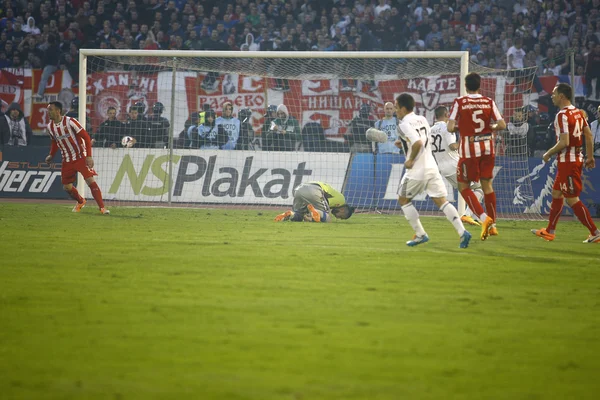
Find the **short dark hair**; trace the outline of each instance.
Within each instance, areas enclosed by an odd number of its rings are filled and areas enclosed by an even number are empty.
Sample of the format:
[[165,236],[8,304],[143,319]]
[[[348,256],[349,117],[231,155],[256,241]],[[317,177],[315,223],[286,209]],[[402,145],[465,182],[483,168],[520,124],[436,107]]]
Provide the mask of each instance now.
[[563,82],[556,85],[556,92],[559,94],[563,94],[568,100],[572,100],[573,91],[572,87],[568,84]]
[[444,115],[448,110],[446,106],[438,106],[435,110],[435,118],[438,120],[444,116]]
[[61,102],[57,101],[52,101],[54,102],[50,102],[49,105],[52,105],[59,109],[62,115],[63,107],[63,106]]
[[345,216],[339,216],[339,218],[336,214],[336,218],[345,219],[346,219],[350,218],[353,214],[356,208],[351,206],[347,204],[344,204],[344,205],[337,207],[332,208],[332,213],[333,211],[334,215],[341,211],[344,215]]
[[399,95],[396,99],[396,103],[401,107],[405,107],[408,112],[414,111],[413,110],[415,105],[415,101],[411,94],[405,93],[404,93]]
[[465,85],[467,90],[472,92],[476,91],[480,89],[481,80],[481,76],[476,73],[472,72],[468,74],[467,74],[465,78]]

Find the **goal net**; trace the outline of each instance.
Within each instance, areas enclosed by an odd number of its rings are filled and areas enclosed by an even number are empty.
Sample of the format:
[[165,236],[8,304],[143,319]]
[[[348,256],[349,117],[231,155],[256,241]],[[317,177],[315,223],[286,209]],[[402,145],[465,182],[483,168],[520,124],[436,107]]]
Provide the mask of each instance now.
[[[462,79],[470,70],[482,74],[482,93],[494,99],[507,122],[520,110],[526,111],[534,70],[500,71],[484,68],[469,62],[468,52],[361,52],[343,53],[154,51],[90,50],[82,49],[80,55],[79,115],[87,114],[87,129],[95,140],[94,158],[100,186],[109,205],[291,207],[293,188],[306,181],[325,181],[345,194],[348,203],[365,212],[400,213],[397,192],[404,165],[404,154],[392,144],[397,134],[395,116],[386,116],[385,105],[402,93],[410,93],[416,100],[416,113],[425,116],[433,125],[435,108],[442,105],[449,107],[457,96],[465,94]],[[526,133],[507,131],[498,134],[495,185],[500,216],[514,218],[537,218],[529,174]],[[366,140],[365,131],[373,126],[388,133],[389,143],[377,144]],[[423,195],[414,201],[420,211],[436,213],[438,209]],[[458,201],[457,192],[448,184],[449,200]]]

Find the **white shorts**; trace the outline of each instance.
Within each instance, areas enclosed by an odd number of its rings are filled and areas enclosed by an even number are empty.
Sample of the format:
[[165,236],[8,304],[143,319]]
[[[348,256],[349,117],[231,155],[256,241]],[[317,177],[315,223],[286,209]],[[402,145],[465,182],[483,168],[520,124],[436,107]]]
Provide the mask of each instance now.
[[435,198],[447,197],[447,189],[441,175],[439,173],[426,176],[421,180],[410,179],[405,175],[402,179],[398,191],[398,196],[411,199],[424,192],[430,197]]

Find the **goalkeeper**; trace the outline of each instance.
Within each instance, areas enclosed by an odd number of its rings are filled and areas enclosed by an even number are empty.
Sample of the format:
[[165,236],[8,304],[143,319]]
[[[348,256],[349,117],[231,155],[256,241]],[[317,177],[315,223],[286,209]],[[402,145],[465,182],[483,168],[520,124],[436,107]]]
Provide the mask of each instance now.
[[327,183],[317,181],[304,183],[295,188],[293,192],[293,210],[289,210],[279,215],[275,218],[276,222],[282,221],[307,222],[331,222],[331,214],[339,219],[347,219],[351,217],[355,209],[347,204],[344,195],[334,189]]

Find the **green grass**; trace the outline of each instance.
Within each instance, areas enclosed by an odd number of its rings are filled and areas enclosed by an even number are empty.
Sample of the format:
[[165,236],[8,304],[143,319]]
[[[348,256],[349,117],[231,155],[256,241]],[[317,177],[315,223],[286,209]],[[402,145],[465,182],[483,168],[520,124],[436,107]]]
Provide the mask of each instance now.
[[446,219],[423,218],[432,242],[416,248],[406,248],[412,233],[403,216],[360,215],[331,224],[273,223],[275,212],[213,210],[112,208],[112,216],[101,216],[91,205],[78,215],[61,205],[0,204],[0,399],[327,399],[597,399],[600,392],[600,246],[582,244],[588,232],[575,221],[560,222],[557,240],[548,243],[531,235],[528,229],[542,227],[546,223],[501,221],[498,236],[483,243],[474,239],[469,250],[458,249],[458,238]]

